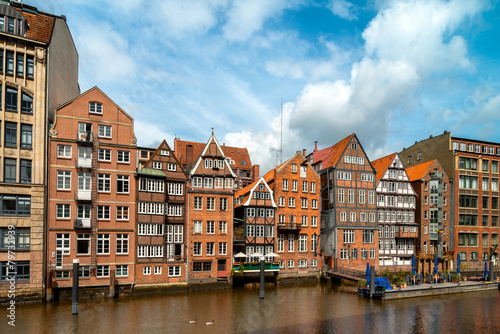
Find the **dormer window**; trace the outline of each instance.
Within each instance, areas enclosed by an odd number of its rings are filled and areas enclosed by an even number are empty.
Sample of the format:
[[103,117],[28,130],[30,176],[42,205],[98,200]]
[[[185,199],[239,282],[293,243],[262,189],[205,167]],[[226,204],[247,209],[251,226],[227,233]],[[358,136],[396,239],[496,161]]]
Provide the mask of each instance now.
[[93,114],[97,114],[102,115],[103,110],[102,105],[101,103],[95,102],[89,102],[89,113]]
[[[25,36],[26,26],[26,20],[24,16],[20,13],[15,10],[14,11],[10,10],[9,12],[9,6],[0,5],[0,30],[5,32],[22,36]],[[6,15],[8,10],[8,12],[9,15],[13,15],[14,17]]]
[[167,150],[161,150],[160,153],[162,156],[169,156],[169,151]]

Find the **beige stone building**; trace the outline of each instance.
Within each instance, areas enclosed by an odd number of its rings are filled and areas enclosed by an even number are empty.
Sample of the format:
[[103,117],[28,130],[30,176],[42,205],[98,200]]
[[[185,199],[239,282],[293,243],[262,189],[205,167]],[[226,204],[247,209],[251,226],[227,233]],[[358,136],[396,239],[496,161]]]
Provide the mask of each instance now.
[[79,93],[78,78],[78,55],[68,27],[65,18],[40,12],[35,8],[19,2],[0,1],[0,131],[0,269],[0,300],[8,298],[9,277],[15,277],[16,300],[41,298],[43,292],[44,250],[44,215],[45,205],[47,133],[52,117],[51,112],[55,107]]

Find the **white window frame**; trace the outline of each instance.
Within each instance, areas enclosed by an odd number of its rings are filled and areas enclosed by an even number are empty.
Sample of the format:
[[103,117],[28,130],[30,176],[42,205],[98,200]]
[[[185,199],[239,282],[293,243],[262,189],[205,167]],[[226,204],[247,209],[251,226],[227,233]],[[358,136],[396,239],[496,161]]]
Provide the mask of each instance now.
[[70,145],[66,145],[58,144],[57,147],[57,157],[60,158],[70,159],[72,156],[72,146]]
[[98,134],[99,138],[112,138],[112,126],[110,125],[99,124],[98,127]]

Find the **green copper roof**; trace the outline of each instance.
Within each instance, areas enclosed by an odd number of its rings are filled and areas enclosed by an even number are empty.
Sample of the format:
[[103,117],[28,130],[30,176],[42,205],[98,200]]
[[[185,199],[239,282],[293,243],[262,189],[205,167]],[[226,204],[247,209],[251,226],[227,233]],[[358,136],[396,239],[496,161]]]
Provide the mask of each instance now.
[[145,175],[155,176],[162,177],[166,177],[166,174],[161,170],[150,168],[142,168],[139,172],[138,170],[138,174]]

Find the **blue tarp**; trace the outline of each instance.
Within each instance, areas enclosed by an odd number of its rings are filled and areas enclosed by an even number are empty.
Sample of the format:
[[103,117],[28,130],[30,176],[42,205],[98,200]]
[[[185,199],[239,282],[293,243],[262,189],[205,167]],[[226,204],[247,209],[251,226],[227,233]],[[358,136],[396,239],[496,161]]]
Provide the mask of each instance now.
[[[375,277],[375,286],[383,286],[387,289],[385,290],[392,290],[392,287],[389,283],[387,278],[379,277]],[[367,282],[368,286],[370,284],[370,280],[368,278]]]

